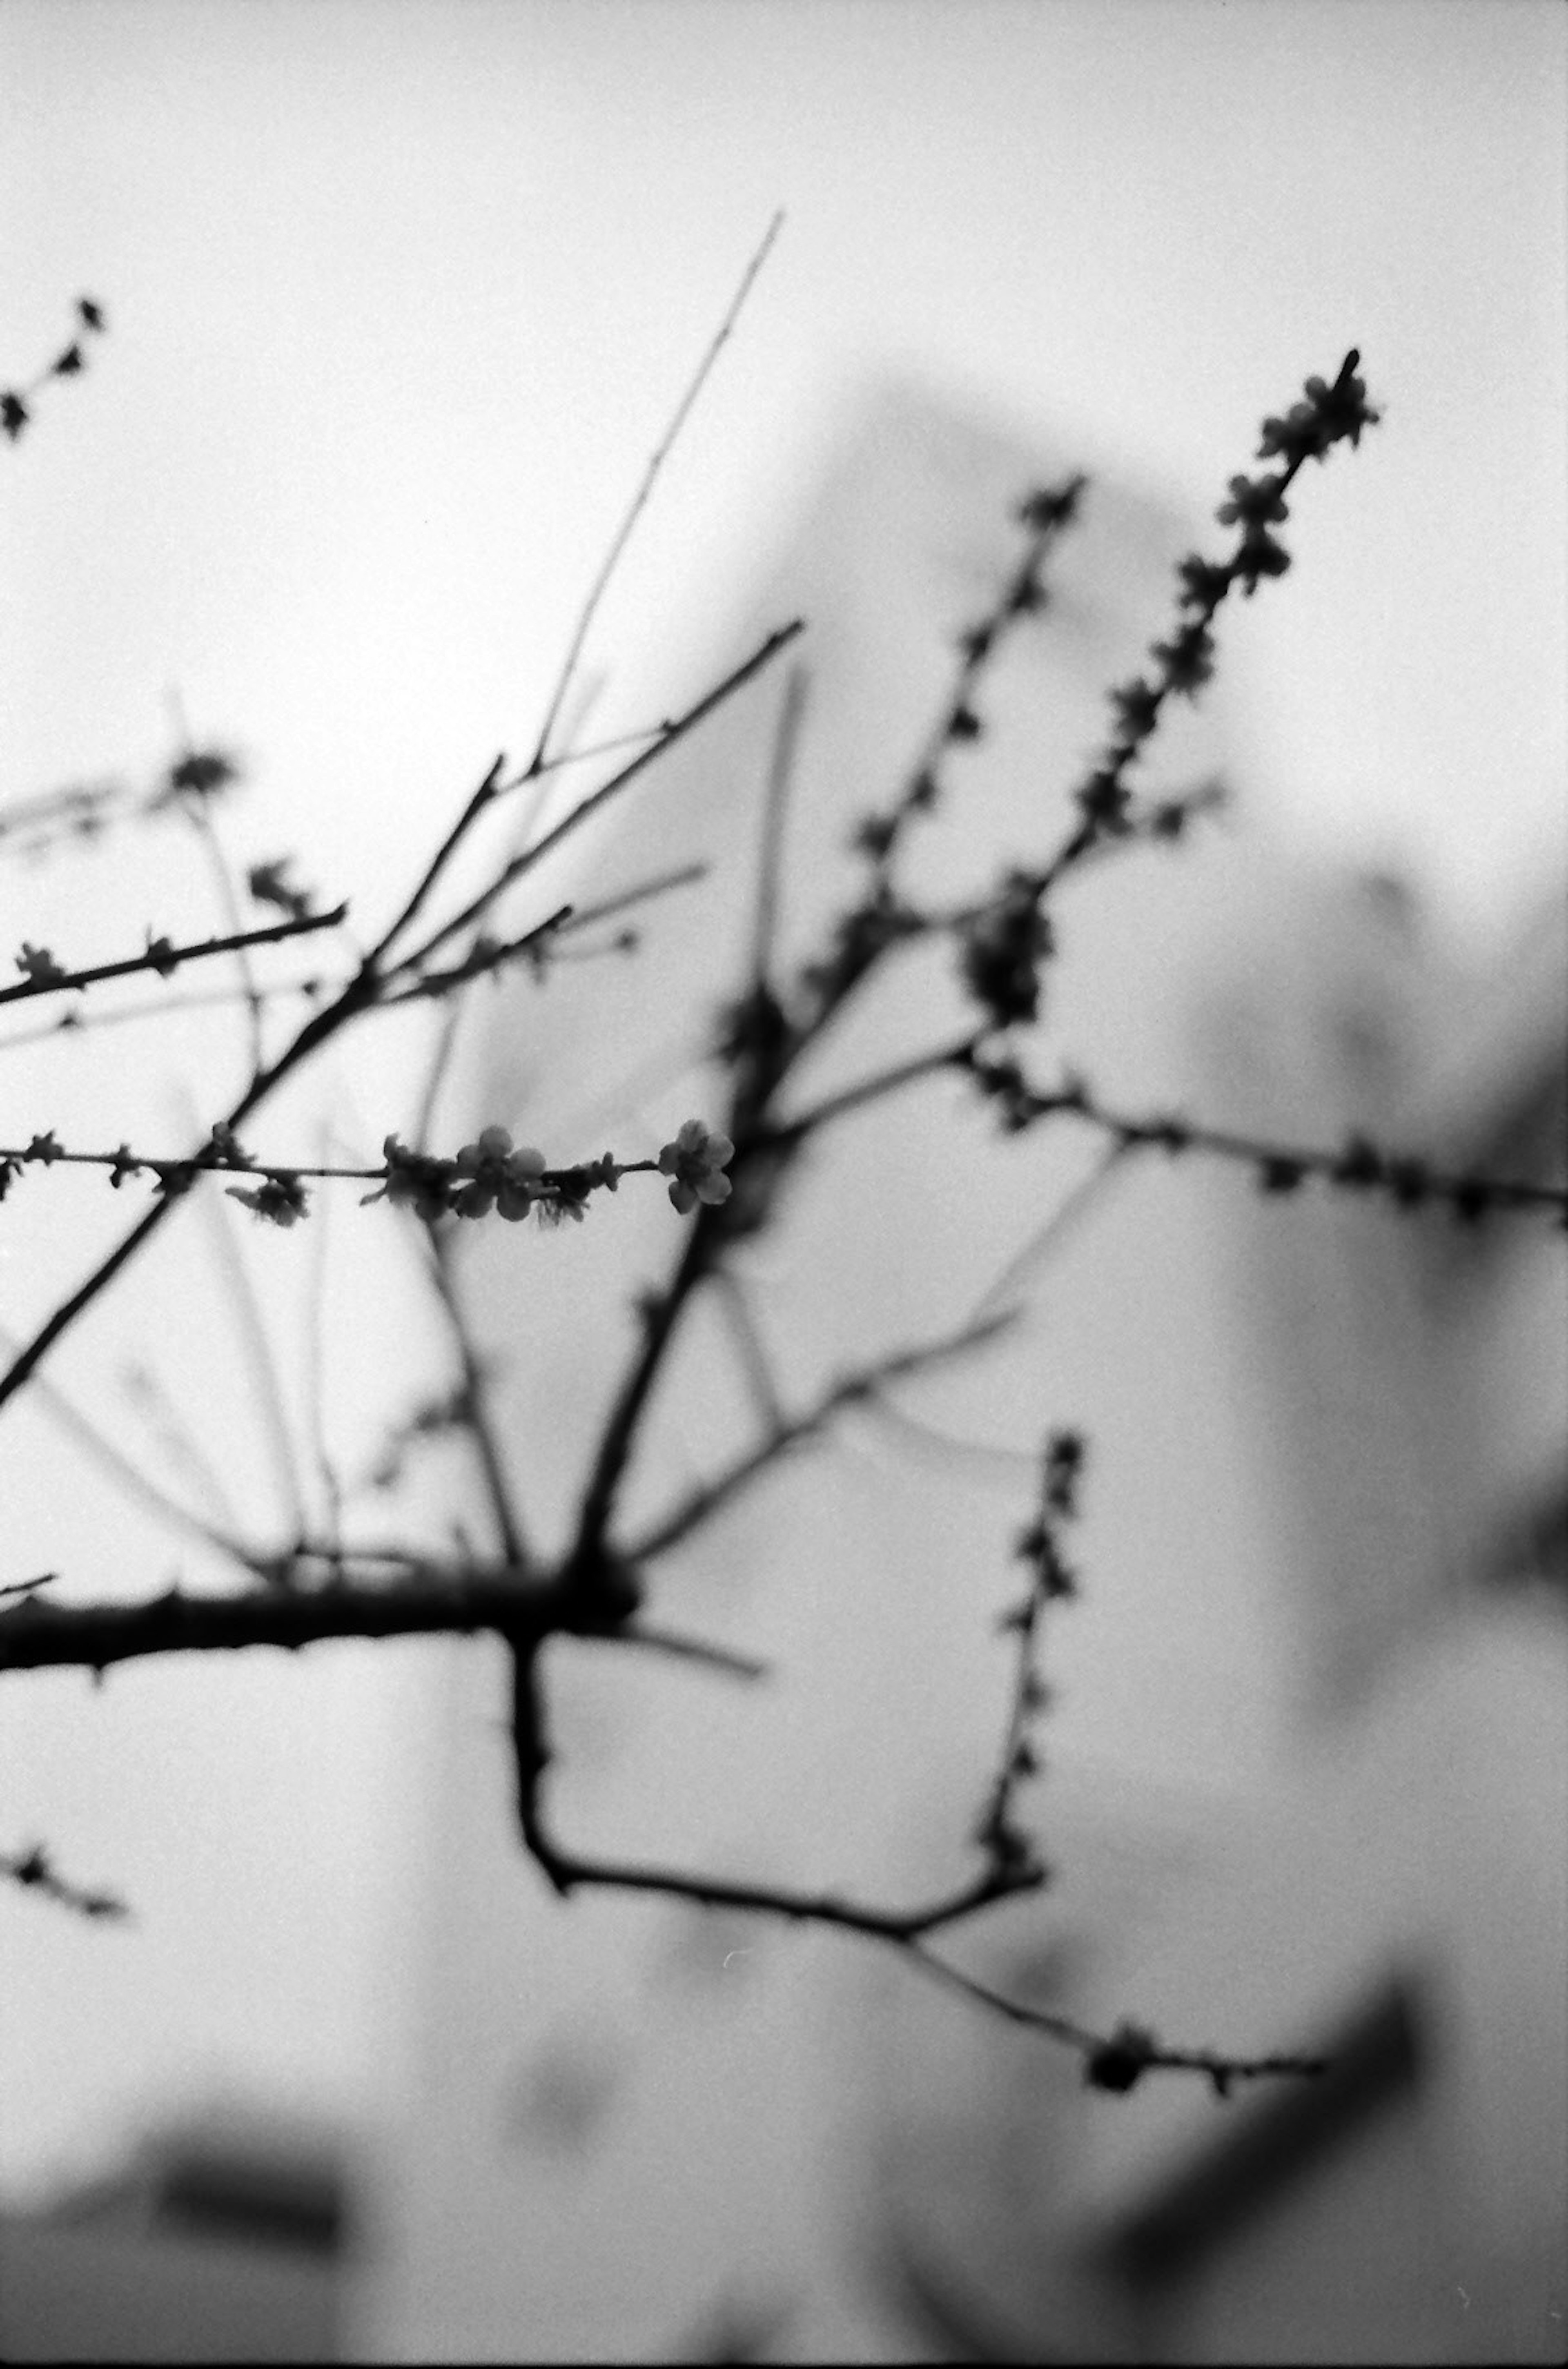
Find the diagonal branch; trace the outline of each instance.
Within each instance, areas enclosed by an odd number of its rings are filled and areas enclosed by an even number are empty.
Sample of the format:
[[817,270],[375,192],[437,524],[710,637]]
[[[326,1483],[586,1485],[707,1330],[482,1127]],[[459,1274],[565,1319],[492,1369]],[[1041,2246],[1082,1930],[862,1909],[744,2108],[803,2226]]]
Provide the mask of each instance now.
[[159,939],[140,956],[70,970],[56,966],[35,972],[19,984],[0,989],[0,1005],[82,989],[113,978],[152,970],[166,976],[182,965],[298,937],[340,925],[347,918],[349,906],[343,902],[328,912],[308,915],[180,945]]
[[747,298],[783,225],[784,214],[775,212],[658,447],[651,456],[634,498],[610,545],[579,613],[543,723],[529,771],[536,773],[546,763],[549,740],[575,675],[580,655],[597,612],[664,465],[733,330]]
[[[606,782],[584,798],[544,834],[500,867],[490,885],[459,912],[440,926],[416,953],[400,958],[396,969],[416,971],[441,945],[475,922],[508,887],[529,872],[573,831],[644,772],[655,761],[762,670],[803,630],[804,620],[795,619],[769,634],[746,659],[670,723],[652,745],[641,750]],[[382,941],[376,954],[382,955],[404,925],[401,921]]]
[[841,1377],[807,1410],[776,1425],[750,1451],[739,1458],[715,1479],[693,1489],[658,1525],[621,1551],[624,1561],[635,1565],[666,1552],[747,1487],[789,1449],[818,1434],[842,1408],[874,1401],[888,1383],[927,1370],[990,1343],[1013,1321],[1013,1311],[1001,1311],[981,1319],[934,1341],[897,1352]]

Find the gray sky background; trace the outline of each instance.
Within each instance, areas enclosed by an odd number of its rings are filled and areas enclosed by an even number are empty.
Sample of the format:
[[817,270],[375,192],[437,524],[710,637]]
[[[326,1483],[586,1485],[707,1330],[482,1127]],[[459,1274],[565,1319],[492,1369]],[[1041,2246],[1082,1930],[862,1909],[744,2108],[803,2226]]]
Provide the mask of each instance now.
[[[247,859],[297,849],[303,876],[374,910],[498,748],[528,745],[580,596],[647,455],[773,209],[787,227],[602,618],[595,655],[610,670],[595,728],[633,722],[694,692],[689,663],[843,390],[877,360],[909,361],[1021,427],[1209,512],[1271,411],[1357,343],[1384,425],[1299,488],[1289,577],[1223,623],[1248,795],[1286,829],[1409,868],[1444,924],[1480,947],[1564,859],[1566,19],[1536,0],[540,0],[538,5],[9,5],[0,15],[0,377],[22,380],[56,347],[78,291],[102,298],[112,325],[84,381],[50,386],[8,465],[0,797],[117,772],[147,778],[168,755],[169,693],[255,768],[235,833]],[[87,1879],[121,1881],[149,1910],[131,1974],[115,1939],[1,1898],[0,2178],[63,2158],[139,2095],[226,2067],[258,2082],[369,2095],[391,2065],[398,1986],[374,1940],[390,1875],[387,1751],[408,1711],[395,1678],[324,1663],[281,1697],[247,1673],[5,1691],[3,1845],[43,1832]],[[13,932],[86,959],[204,894],[191,853],[169,836],[11,880]],[[156,1584],[169,1556],[152,1527],[64,1490],[30,1415],[0,1446],[14,1569],[99,1574],[112,1539],[119,1585]],[[125,1037],[111,1067],[15,1062],[17,1125],[93,1136],[136,1110]],[[0,1265],[6,1325],[20,1327],[58,1272],[19,1230]],[[404,1085],[395,1047],[357,1074],[372,1111]],[[405,1347],[397,1313],[366,1357]],[[334,1814],[318,1815],[328,1733]]]

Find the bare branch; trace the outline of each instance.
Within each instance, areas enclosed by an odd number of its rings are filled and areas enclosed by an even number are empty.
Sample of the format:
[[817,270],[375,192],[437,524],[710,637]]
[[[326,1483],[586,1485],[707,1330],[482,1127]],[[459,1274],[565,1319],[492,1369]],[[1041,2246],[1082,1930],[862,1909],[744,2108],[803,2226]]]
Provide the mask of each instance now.
[[983,1318],[936,1340],[895,1353],[856,1369],[834,1381],[807,1410],[777,1425],[751,1449],[714,1479],[694,1488],[656,1527],[619,1551],[624,1561],[635,1566],[666,1552],[742,1491],[790,1449],[818,1434],[843,1408],[874,1402],[889,1383],[926,1371],[990,1344],[1013,1321],[1013,1311],[1001,1311]]
[[630,506],[611,544],[579,613],[543,722],[529,772],[537,772],[546,763],[549,741],[575,674],[579,657],[601,603],[665,464],[734,328],[744,303],[782,227],[784,215],[775,212],[749,264],[725,314],[645,471]]
[[41,1845],[34,1845],[23,1853],[15,1855],[0,1852],[0,1875],[91,1920],[123,1919],[131,1915],[126,1903],[115,1894],[82,1887],[59,1875]]
[[57,966],[30,975],[20,984],[0,989],[0,1005],[88,988],[103,981],[151,970],[166,977],[181,965],[297,937],[341,925],[347,918],[349,907],[346,902],[328,911],[177,945],[158,938],[140,956],[71,970]]

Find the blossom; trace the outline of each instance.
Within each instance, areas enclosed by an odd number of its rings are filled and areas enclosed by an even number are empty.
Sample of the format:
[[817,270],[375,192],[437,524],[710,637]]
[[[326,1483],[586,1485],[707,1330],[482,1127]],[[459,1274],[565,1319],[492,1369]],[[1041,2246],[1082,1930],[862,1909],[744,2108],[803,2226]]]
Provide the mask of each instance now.
[[680,1214],[688,1214],[699,1202],[717,1207],[728,1198],[732,1189],[731,1180],[721,1173],[734,1155],[733,1142],[722,1134],[710,1133],[700,1119],[690,1119],[681,1126],[675,1139],[660,1148],[658,1169],[671,1179],[668,1189],[670,1201]]
[[37,985],[52,985],[63,979],[69,975],[48,948],[33,946],[29,942],[24,941],[15,959],[17,968]]
[[484,1127],[478,1139],[461,1147],[453,1162],[458,1174],[471,1180],[459,1187],[452,1205],[460,1216],[479,1219],[495,1207],[509,1223],[520,1220],[542,1199],[540,1183],[544,1172],[544,1155],[532,1145],[514,1148],[509,1131],[499,1125]]
[[240,768],[234,758],[216,747],[201,750],[192,749],[168,767],[163,786],[153,803],[161,806],[184,794],[199,801],[210,798],[240,780]]
[[452,1163],[413,1151],[404,1147],[395,1132],[383,1140],[383,1154],[386,1164],[386,1184],[378,1191],[363,1197],[369,1202],[385,1197],[393,1207],[412,1207],[420,1217],[430,1222],[447,1212],[451,1206],[450,1184],[453,1171]]
[[1052,934],[1035,886],[1026,875],[1014,873],[1007,879],[997,900],[965,929],[962,941],[962,973],[968,990],[985,1009],[991,1025],[1002,1029],[1017,1022],[1031,1023],[1037,1017],[1040,987],[1038,965],[1052,950]]
[[258,1218],[284,1228],[291,1227],[307,1213],[307,1196],[305,1187],[297,1176],[280,1175],[268,1177],[256,1190],[235,1187],[225,1188],[228,1196],[250,1208]]
[[1213,674],[1214,638],[1200,619],[1191,619],[1179,627],[1169,641],[1150,645],[1151,653],[1163,666],[1167,685],[1173,692],[1191,697]]
[[1381,415],[1366,402],[1366,382],[1356,373],[1360,356],[1355,348],[1347,355],[1332,386],[1317,375],[1305,381],[1304,393],[1323,431],[1325,444],[1347,438],[1356,450],[1362,427],[1376,425]]
[[[1263,459],[1280,458],[1292,466],[1299,466],[1309,456],[1322,461],[1333,440],[1332,430],[1313,402],[1297,402],[1284,417],[1271,416],[1265,418],[1256,458]],[[1320,380],[1310,383],[1322,387],[1323,383]]]
[[1281,476],[1268,475],[1253,479],[1239,475],[1230,478],[1230,498],[1219,506],[1215,515],[1221,524],[1241,524],[1248,533],[1285,520],[1288,515]]
[[1230,572],[1227,566],[1204,559],[1199,554],[1190,554],[1180,562],[1178,571],[1183,589],[1178,597],[1180,607],[1193,607],[1211,612],[1229,589]]
[[1133,744],[1150,736],[1157,722],[1162,693],[1160,690],[1141,676],[1112,690],[1107,695],[1115,712],[1118,737]]
[[1289,555],[1282,544],[1261,527],[1248,529],[1239,547],[1234,569],[1246,595],[1253,594],[1261,577],[1280,577],[1290,566]]

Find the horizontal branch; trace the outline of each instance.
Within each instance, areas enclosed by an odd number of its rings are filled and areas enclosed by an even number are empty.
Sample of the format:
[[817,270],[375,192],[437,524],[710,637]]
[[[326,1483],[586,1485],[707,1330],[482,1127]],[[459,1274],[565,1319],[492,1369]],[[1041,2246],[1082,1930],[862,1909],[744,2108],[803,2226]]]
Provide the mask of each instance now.
[[1204,1125],[1179,1113],[1131,1114],[1108,1105],[1076,1074],[1051,1090],[1034,1089],[1013,1056],[989,1057],[976,1049],[967,1063],[982,1093],[998,1104],[1008,1131],[1018,1132],[1047,1117],[1072,1116],[1096,1128],[1119,1152],[1158,1151],[1173,1158],[1191,1152],[1248,1167],[1264,1193],[1285,1196],[1312,1179],[1335,1191],[1378,1195],[1405,1211],[1444,1204],[1460,1222],[1476,1223],[1495,1210],[1551,1213],[1568,1227],[1568,1185],[1457,1172],[1435,1164],[1424,1156],[1381,1145],[1357,1128],[1335,1150]]
[[438,1572],[373,1585],[334,1579],[315,1589],[285,1589],[264,1585],[228,1595],[195,1595],[173,1587],[163,1596],[131,1604],[70,1604],[29,1595],[0,1613],[0,1672],[76,1666],[99,1672],[123,1663],[162,1654],[228,1652],[266,1645],[292,1652],[324,1641],[488,1632],[534,1642],[571,1625],[561,1588],[538,1585],[508,1569],[492,1569],[476,1576]]
[[964,1972],[925,1946],[933,1935],[967,1921],[998,1903],[1036,1892],[1047,1879],[1038,1865],[1006,1866],[991,1860],[973,1881],[933,1903],[906,1910],[876,1908],[837,1894],[732,1881],[692,1871],[586,1858],[561,1848],[547,1836],[535,1808],[527,1822],[527,1847],[551,1884],[563,1897],[580,1888],[604,1888],[684,1899],[701,1906],[825,1926],[899,1949],[927,1975],[1021,2025],[1074,2048],[1082,2056],[1085,2082],[1103,2090],[1125,2094],[1149,2071],[1198,2072],[1224,2098],[1236,2082],[1269,2077],[1311,2077],[1326,2069],[1323,2060],[1284,2053],[1255,2058],[1232,2058],[1212,2049],[1165,2045],[1150,2030],[1125,2020],[1105,2034],[1058,2011],[1031,2006]]

